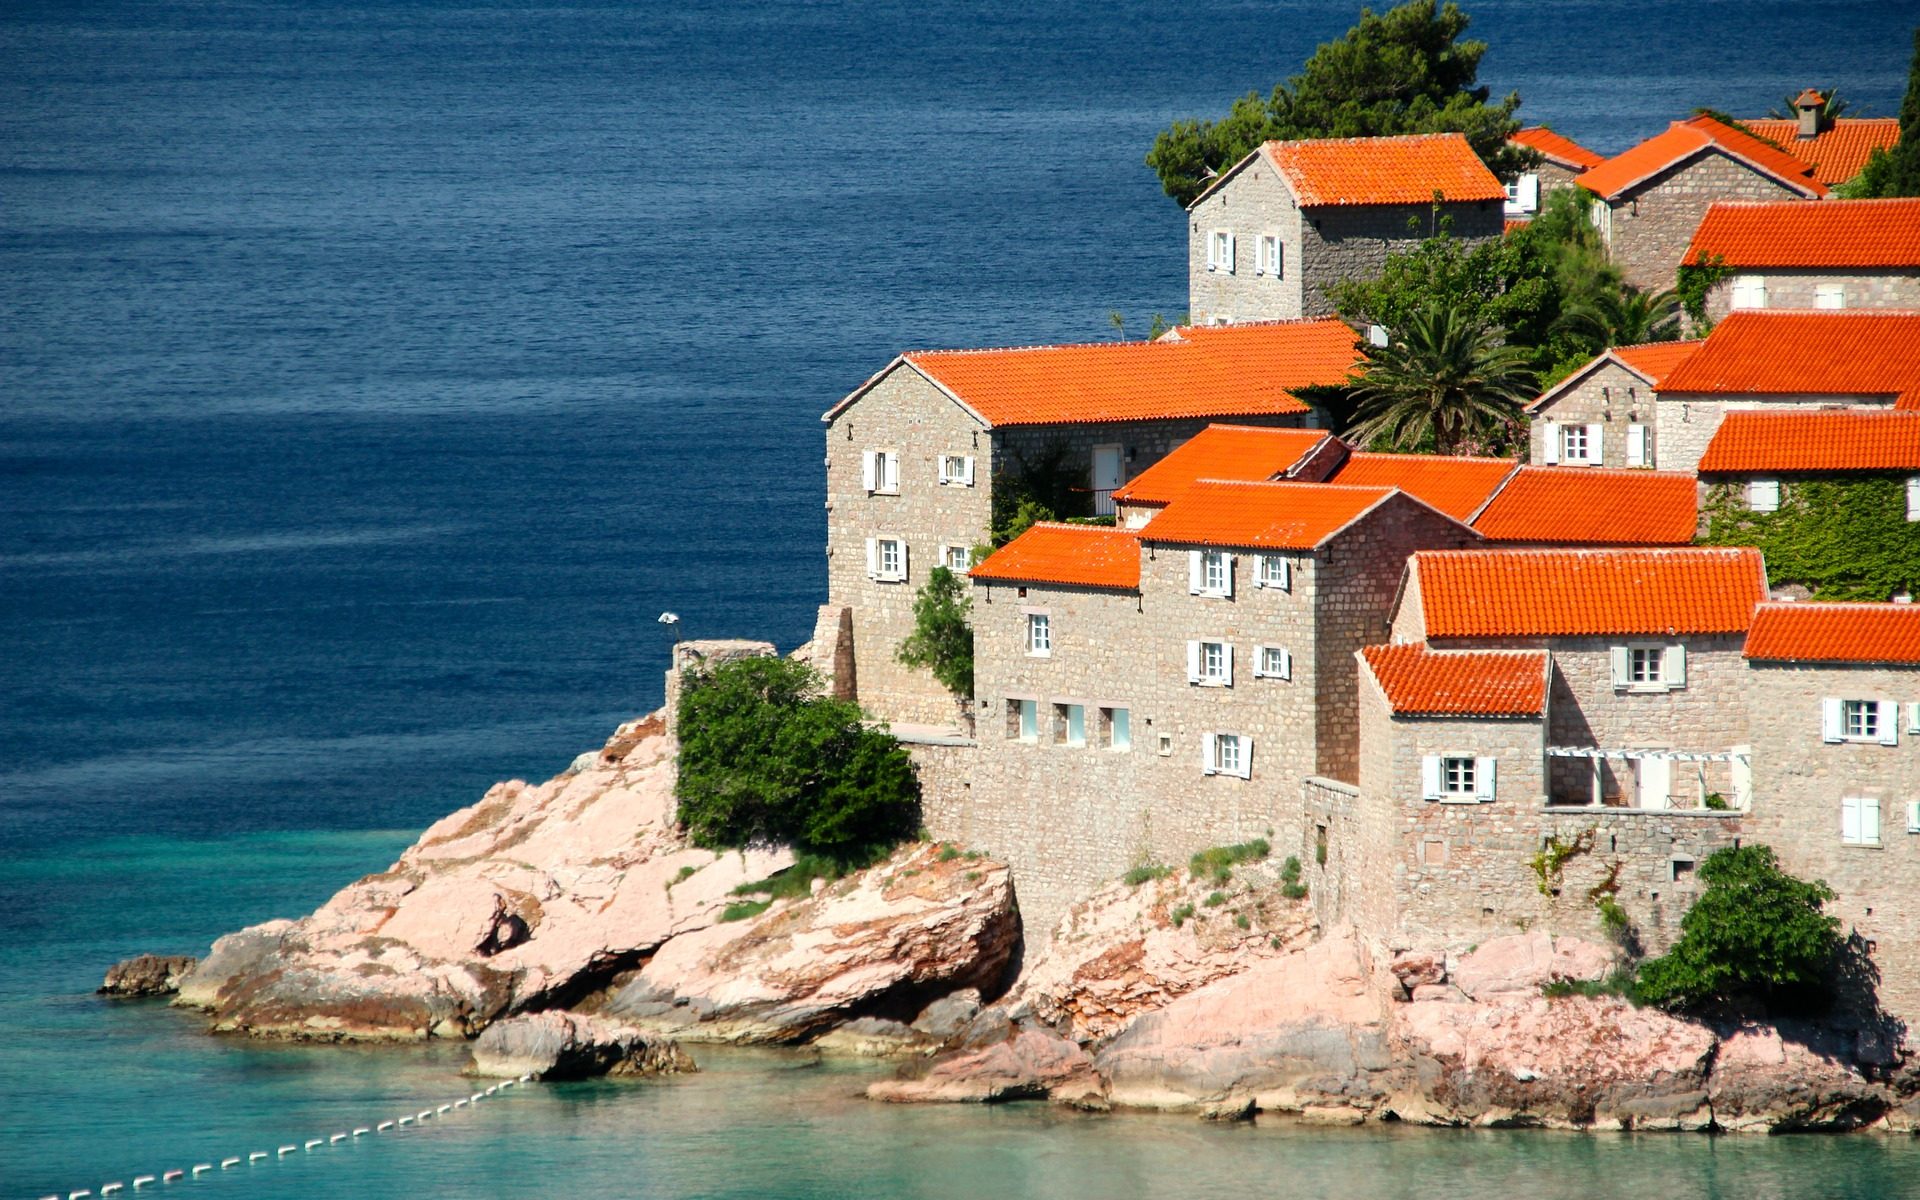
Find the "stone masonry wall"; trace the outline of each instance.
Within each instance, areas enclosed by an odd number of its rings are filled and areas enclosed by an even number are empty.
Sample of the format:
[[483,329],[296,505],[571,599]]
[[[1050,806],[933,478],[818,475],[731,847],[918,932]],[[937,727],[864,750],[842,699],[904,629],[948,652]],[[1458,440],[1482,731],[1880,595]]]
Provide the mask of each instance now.
[[[1738,276],[1759,276],[1765,281],[1767,309],[1815,309],[1819,284],[1841,284],[1844,289],[1844,307],[1850,309],[1920,309],[1920,271],[1909,270],[1868,273],[1827,270],[1797,270],[1778,268],[1748,268],[1737,271]],[[1708,318],[1716,323],[1730,312],[1735,275],[1717,282],[1706,297]]]
[[1335,311],[1326,291],[1341,280],[1375,278],[1382,274],[1388,254],[1409,252],[1444,226],[1469,248],[1485,240],[1500,238],[1504,231],[1503,202],[1493,200],[1439,205],[1327,206],[1305,209],[1301,232],[1302,316],[1329,316]]
[[[1189,320],[1195,324],[1235,321],[1293,319],[1309,315],[1303,303],[1300,212],[1290,191],[1270,163],[1261,156],[1189,211]],[[1218,230],[1233,232],[1237,241],[1233,271],[1208,269],[1208,239]],[[1278,235],[1281,243],[1281,275],[1256,273],[1258,240],[1261,235]]]
[[1568,389],[1533,414],[1530,432],[1530,461],[1537,465],[1547,463],[1547,438],[1558,435],[1558,424],[1598,424],[1602,426],[1601,453],[1603,467],[1627,467],[1628,425],[1638,424],[1647,426],[1648,466],[1666,466],[1660,460],[1660,440],[1656,422],[1655,393],[1644,381],[1615,362],[1605,361],[1569,381]]
[[1804,196],[1713,148],[1704,153],[1660,173],[1622,197],[1606,202],[1608,210],[1606,232],[1611,260],[1622,270],[1627,282],[1648,292],[1673,288],[1678,266],[1709,204],[1721,200],[1802,200]]

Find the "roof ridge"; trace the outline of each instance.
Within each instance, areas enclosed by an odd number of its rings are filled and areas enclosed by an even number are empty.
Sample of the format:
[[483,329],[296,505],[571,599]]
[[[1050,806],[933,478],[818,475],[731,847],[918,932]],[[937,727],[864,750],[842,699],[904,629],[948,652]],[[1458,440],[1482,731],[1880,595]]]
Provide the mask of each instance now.
[[1433,140],[1465,136],[1457,131],[1439,131],[1426,133],[1389,135],[1366,135],[1332,138],[1274,138],[1263,141],[1261,146],[1310,144],[1319,145],[1334,145],[1373,144],[1385,142],[1407,142]]

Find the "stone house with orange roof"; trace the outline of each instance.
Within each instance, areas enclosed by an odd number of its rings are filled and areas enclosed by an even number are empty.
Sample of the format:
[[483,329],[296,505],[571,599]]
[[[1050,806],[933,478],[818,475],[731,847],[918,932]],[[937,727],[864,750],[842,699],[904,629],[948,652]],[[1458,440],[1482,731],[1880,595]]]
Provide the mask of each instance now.
[[1707,290],[1706,316],[1715,323],[1733,309],[1920,309],[1920,198],[1900,199],[1840,201],[1815,205],[1793,202],[1721,202],[1711,205],[1687,248],[1683,264],[1722,267],[1729,273]]
[[913,598],[937,565],[962,570],[972,562],[972,549],[989,541],[994,491],[1041,467],[1068,474],[1089,513],[1110,512],[1112,491],[1216,419],[1285,427],[1310,423],[1315,414],[1294,392],[1344,381],[1358,356],[1351,330],[1337,320],[1178,330],[1161,341],[902,354],[826,414],[829,624],[845,619],[853,664],[835,681],[842,694],[856,696],[869,712],[902,723],[950,726],[963,717],[954,700],[928,673],[897,663],[897,647],[913,628]]
[[1469,243],[1502,236],[1506,188],[1482,163],[1461,134],[1267,142],[1219,175],[1188,207],[1190,321],[1198,325],[1323,316],[1335,311],[1326,290],[1341,280],[1378,277],[1389,254],[1406,251],[1444,228]]
[[1814,180],[1832,189],[1858,176],[1875,150],[1891,150],[1900,140],[1899,118],[1829,118],[1825,112],[1828,97],[1809,87],[1795,99],[1796,116],[1788,118],[1745,118],[1739,123],[1811,167]]
[[1819,200],[1829,195],[1828,187],[1814,179],[1812,167],[1777,147],[1705,114],[1675,122],[1661,133],[1582,173],[1575,182],[1598,200],[1591,213],[1611,258],[1630,284],[1649,292],[1671,288],[1690,240],[1711,202],[1722,200]]
[[1703,343],[1699,341],[1678,341],[1611,347],[1542,393],[1526,410],[1532,419],[1530,429],[1530,459],[1535,464],[1583,467],[1649,468],[1668,465],[1661,461],[1655,401],[1662,380]]
[[1536,165],[1505,184],[1508,193],[1503,215],[1510,220],[1529,220],[1553,193],[1571,188],[1577,176],[1605,161],[1605,157],[1545,126],[1522,128],[1510,138],[1510,142],[1536,153],[1540,158]]

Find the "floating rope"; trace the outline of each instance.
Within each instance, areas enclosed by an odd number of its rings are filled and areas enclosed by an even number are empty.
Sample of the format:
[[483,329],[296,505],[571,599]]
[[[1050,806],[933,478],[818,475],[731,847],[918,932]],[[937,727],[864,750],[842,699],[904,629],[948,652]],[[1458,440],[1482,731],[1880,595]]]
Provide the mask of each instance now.
[[[485,1089],[443,1104],[369,1126],[364,1125],[330,1135],[278,1146],[275,1152],[260,1150],[219,1159],[217,1168],[213,1162],[195,1164],[190,1168],[169,1169],[159,1173],[133,1176],[130,1186],[137,1192],[158,1182],[163,1185],[198,1180],[203,1174],[271,1162],[298,1153],[308,1153],[372,1135],[398,1131],[459,1109],[467,1108],[496,1095],[503,1089],[532,1082],[532,1074],[528,1073],[490,1086]],[[126,1183],[117,1181],[102,1184],[97,1194],[101,1197],[116,1196],[126,1188]],[[66,1192],[64,1200],[87,1200],[96,1194],[90,1188]],[[61,1194],[46,1195],[42,1200],[62,1200]]]

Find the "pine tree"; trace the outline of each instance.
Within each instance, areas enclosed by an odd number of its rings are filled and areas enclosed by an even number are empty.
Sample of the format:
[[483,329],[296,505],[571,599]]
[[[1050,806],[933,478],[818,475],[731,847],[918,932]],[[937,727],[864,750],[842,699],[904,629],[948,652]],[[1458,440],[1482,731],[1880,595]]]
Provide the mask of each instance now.
[[1916,28],[1914,36],[1914,52],[1910,67],[1909,83],[1899,113],[1900,135],[1898,143],[1890,150],[1876,150],[1858,177],[1842,187],[1843,193],[1850,198],[1920,197],[1920,28]]

